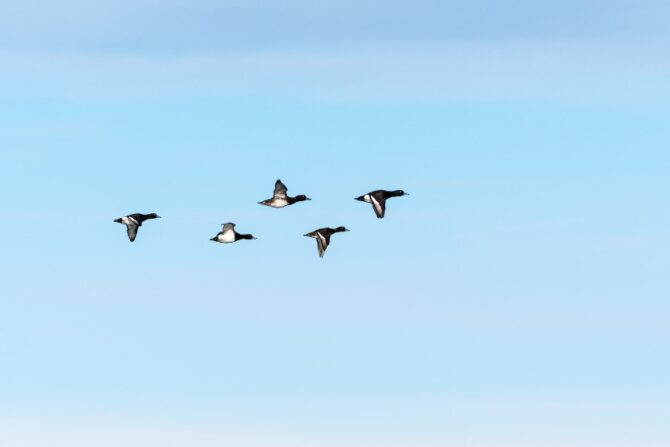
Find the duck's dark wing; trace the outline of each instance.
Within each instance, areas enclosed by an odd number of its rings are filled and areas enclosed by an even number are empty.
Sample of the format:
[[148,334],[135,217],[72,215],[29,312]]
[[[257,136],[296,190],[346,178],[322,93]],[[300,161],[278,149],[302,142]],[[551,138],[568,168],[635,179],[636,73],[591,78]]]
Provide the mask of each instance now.
[[139,226],[138,225],[128,224],[127,227],[127,234],[130,241],[133,242],[136,238]]
[[278,179],[275,184],[275,188],[274,190],[273,197],[278,198],[286,198],[287,194],[287,187],[282,183],[280,179]]
[[322,231],[317,231],[315,237],[317,244],[319,256],[323,257],[326,250],[329,244],[330,240],[330,234]]
[[370,197],[371,203],[376,215],[380,219],[384,217],[385,213],[385,202],[386,200],[382,192],[376,192],[370,193]]

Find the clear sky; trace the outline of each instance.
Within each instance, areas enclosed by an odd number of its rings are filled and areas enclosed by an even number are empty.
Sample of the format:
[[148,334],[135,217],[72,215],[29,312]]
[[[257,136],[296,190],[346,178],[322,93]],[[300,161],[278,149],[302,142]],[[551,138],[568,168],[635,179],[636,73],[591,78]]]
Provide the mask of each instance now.
[[[670,7],[666,1],[338,1],[25,1],[3,3],[0,20],[0,444],[4,447],[306,447],[310,446],[633,447],[670,445],[670,57]],[[256,204],[271,194],[276,177],[314,200],[277,211]],[[412,195],[390,200],[384,221],[354,197],[376,188],[404,189]],[[132,245],[114,218],[133,212],[157,212],[163,219],[146,223]],[[346,225],[352,232],[335,235],[325,257],[319,260],[314,241],[301,235],[318,227]],[[259,239],[225,246],[208,241],[229,220]]]

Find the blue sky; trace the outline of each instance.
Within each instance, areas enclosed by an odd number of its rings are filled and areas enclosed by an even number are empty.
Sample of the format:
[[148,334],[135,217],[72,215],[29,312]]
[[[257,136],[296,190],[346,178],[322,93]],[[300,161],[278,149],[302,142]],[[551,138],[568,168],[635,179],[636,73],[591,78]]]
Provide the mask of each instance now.
[[[458,2],[126,2],[14,2],[0,14],[0,245],[0,445],[12,447],[354,446],[658,446],[670,444],[670,376],[668,314],[670,83],[668,4],[659,1],[542,3],[518,0]],[[377,188],[404,188],[411,196],[392,200],[383,222],[353,197]],[[280,211],[259,206],[280,176],[293,193],[307,193],[313,200]],[[113,219],[127,213],[154,211],[164,218],[145,224],[133,245]],[[345,225],[353,231],[336,235],[324,259],[318,258],[314,241],[301,235],[323,225]],[[259,239],[225,246],[208,241],[227,220]]]

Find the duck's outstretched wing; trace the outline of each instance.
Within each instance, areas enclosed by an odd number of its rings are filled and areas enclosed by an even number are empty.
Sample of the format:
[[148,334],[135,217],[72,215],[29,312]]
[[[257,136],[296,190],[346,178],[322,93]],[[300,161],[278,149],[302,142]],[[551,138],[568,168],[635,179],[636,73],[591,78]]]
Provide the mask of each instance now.
[[136,238],[138,231],[139,226],[134,224],[127,224],[127,234],[130,241],[133,242]]
[[382,194],[370,193],[370,201],[377,217],[381,219],[385,214],[385,204],[386,200]]
[[222,224],[222,227],[221,234],[225,233],[229,231],[234,231],[235,229],[235,224],[233,223],[224,223],[226,224]]
[[315,238],[317,242],[318,252],[320,257],[323,257],[326,250],[329,244],[330,240],[330,234],[325,233],[320,231],[316,231]]
[[280,179],[278,179],[275,184],[275,188],[274,190],[273,197],[285,199],[287,196],[287,188]]

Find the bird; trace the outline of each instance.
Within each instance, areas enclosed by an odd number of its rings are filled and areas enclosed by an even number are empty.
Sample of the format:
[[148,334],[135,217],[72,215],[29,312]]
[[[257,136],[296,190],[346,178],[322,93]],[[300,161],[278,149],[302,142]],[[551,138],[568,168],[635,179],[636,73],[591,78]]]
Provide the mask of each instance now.
[[316,239],[319,256],[323,257],[326,250],[329,245],[330,241],[330,236],[335,233],[342,232],[351,231],[346,228],[342,226],[333,229],[328,227],[321,228],[303,235],[309,237],[311,237]]
[[144,214],[139,213],[135,213],[114,220],[114,222],[119,223],[126,225],[128,238],[132,242],[136,239],[137,233],[139,228],[145,220],[160,218],[156,213]]
[[271,199],[264,200],[257,203],[264,205],[276,208],[282,208],[295,203],[301,201],[312,200],[303,194],[292,197],[287,195],[287,188],[280,179],[276,180],[273,196]]
[[235,223],[226,223],[222,225],[222,230],[214,237],[209,240],[222,243],[232,243],[242,239],[248,239],[246,240],[256,239],[253,235],[249,234],[240,234],[235,231]]
[[371,203],[375,213],[378,218],[381,219],[384,217],[385,213],[386,201],[388,198],[410,195],[402,190],[389,191],[383,190],[375,190],[359,197],[355,198],[355,200],[362,201],[367,203]]

